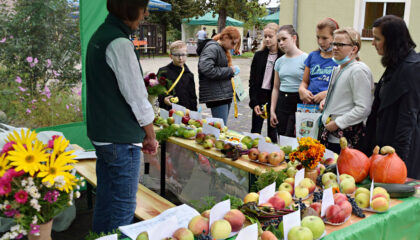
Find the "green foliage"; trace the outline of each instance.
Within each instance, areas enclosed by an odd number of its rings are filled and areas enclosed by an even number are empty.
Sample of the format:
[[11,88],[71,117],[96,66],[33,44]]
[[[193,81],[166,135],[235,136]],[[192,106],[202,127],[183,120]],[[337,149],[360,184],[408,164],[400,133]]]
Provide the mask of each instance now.
[[279,186],[287,177],[287,175],[285,169],[280,171],[275,171],[272,169],[269,170],[264,173],[263,173],[258,176],[254,186],[252,187],[254,188],[253,191],[257,192],[276,181],[276,186]]
[[157,131],[156,132],[156,139],[160,142],[165,141],[170,137],[174,135],[177,130],[178,129],[170,128],[172,127],[168,127],[166,128],[161,129]]
[[85,240],[95,240],[101,237],[109,235],[118,234],[118,239],[120,238],[121,234],[121,232],[117,229],[109,233],[103,233],[103,232],[99,234],[91,231],[91,232],[87,233],[89,234],[85,237]]
[[190,201],[190,205],[199,212],[201,213],[212,208],[216,203],[215,197],[213,196],[208,196],[201,198],[201,200],[194,200]]
[[239,198],[228,194],[221,200],[223,201],[229,199],[230,199],[231,207],[231,209],[237,209],[244,204],[242,200],[242,199]]

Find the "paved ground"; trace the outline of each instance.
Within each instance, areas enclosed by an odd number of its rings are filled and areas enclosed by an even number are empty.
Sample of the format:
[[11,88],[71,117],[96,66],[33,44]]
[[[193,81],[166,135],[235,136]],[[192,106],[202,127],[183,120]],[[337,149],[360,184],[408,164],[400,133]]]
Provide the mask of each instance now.
[[[231,108],[228,123],[228,127],[233,130],[243,132],[250,132],[251,128],[251,120],[252,112],[248,105],[249,103],[249,99],[248,97],[243,101],[238,103],[238,109],[239,115],[237,119],[234,118],[234,114],[233,107]],[[241,71],[239,75],[242,81],[242,84],[248,93],[249,79],[250,67],[252,59],[250,58],[233,58],[233,64],[239,66]],[[140,60],[144,71],[154,72],[156,73],[160,67],[164,66],[170,63],[171,59],[168,57],[158,57],[154,58],[147,58]],[[187,64],[191,71],[194,73],[196,85],[197,90],[196,91],[198,97],[198,71],[197,67],[198,63],[198,57],[188,57]],[[210,109],[206,108],[205,104],[200,104],[203,110],[203,115],[207,117],[211,117]],[[264,124],[262,134],[266,136],[266,124]]]

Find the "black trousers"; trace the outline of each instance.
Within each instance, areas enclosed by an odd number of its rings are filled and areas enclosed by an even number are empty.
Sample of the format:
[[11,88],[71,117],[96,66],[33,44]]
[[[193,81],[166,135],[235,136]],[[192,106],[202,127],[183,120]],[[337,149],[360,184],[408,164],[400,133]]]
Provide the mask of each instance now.
[[[266,90],[262,89],[260,90],[259,101],[260,105],[265,105],[263,104],[268,103],[267,106],[268,115],[267,122],[267,136],[273,141],[271,142],[277,143],[277,133],[276,128],[271,127],[270,124],[270,116],[271,96],[271,90]],[[257,133],[261,134],[262,128],[263,127],[264,119],[256,114],[254,110],[252,108],[252,122],[251,133]]]
[[302,102],[301,101],[298,93],[290,93],[279,91],[278,101],[276,107],[276,114],[278,122],[277,129],[277,134],[285,136],[294,137],[296,136],[295,131],[295,122],[296,124],[295,114],[297,110],[297,104]]

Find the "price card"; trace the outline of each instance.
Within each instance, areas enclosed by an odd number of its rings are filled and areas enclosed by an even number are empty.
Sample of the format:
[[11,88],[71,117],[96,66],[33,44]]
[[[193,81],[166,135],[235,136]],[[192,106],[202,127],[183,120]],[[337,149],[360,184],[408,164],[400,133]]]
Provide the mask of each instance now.
[[190,109],[189,115],[191,119],[200,120],[202,119],[202,114],[198,112],[194,111],[191,111]]
[[296,189],[301,181],[304,179],[305,169],[306,168],[303,168],[297,172],[295,176],[294,187],[294,189]]
[[177,124],[181,124],[182,122],[182,117],[178,115],[174,114],[173,115],[174,119],[174,123]]
[[339,176],[340,176],[338,165],[338,161],[336,164],[336,168],[337,180],[338,185],[340,185],[340,180]]
[[220,129],[216,128],[211,126],[206,123],[204,125],[203,123],[203,127],[202,130],[204,134],[210,134],[214,135],[216,139],[219,139],[220,133]]
[[223,219],[225,214],[230,211],[231,206],[230,201],[230,199],[223,201],[218,203],[212,207],[210,211],[209,226],[212,226],[213,222]]
[[332,188],[331,187],[327,189],[326,189],[323,191],[323,195],[321,207],[321,217],[325,216],[326,211],[329,206],[334,205],[334,201]]
[[186,112],[186,108],[180,105],[173,103],[172,104],[172,109],[174,109],[176,111],[181,111],[185,113]]
[[258,205],[260,205],[267,202],[275,193],[276,188],[276,184],[275,182],[271,184],[263,189],[259,191],[259,196]]
[[240,230],[236,238],[236,240],[254,240],[258,239],[258,227],[257,223],[256,223]]
[[173,235],[174,232],[179,228],[178,223],[177,216],[173,216],[163,221],[158,223],[154,228],[149,231],[148,232],[149,239],[164,239]]
[[168,111],[164,109],[160,109],[160,116],[164,119],[168,119],[169,117],[169,112]]
[[372,179],[370,190],[370,198],[369,203],[373,202],[372,201],[374,186],[374,179]]
[[334,159],[334,152],[328,149],[325,149],[324,156],[325,159],[332,158]]
[[291,146],[293,150],[299,146],[298,142],[296,138],[290,137],[279,135],[278,134],[279,145],[282,146]]
[[268,143],[264,141],[259,141],[258,146],[258,150],[261,152],[266,152],[270,154],[270,153],[275,152],[280,152],[280,147],[277,145],[270,143]]
[[288,240],[287,236],[290,229],[296,226],[300,226],[301,225],[301,221],[300,210],[298,210],[294,212],[283,216],[283,225],[284,239],[287,240]]
[[95,240],[118,240],[118,234],[114,234],[110,235],[98,238]]
[[222,123],[221,124],[222,129],[224,127],[224,123],[223,119],[219,118],[207,118],[206,121],[207,119],[207,123],[218,122]]

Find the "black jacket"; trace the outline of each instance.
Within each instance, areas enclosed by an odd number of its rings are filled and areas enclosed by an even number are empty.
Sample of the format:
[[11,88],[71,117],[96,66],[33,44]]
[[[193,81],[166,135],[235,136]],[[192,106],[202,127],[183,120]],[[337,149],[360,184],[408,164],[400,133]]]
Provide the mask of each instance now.
[[367,123],[369,146],[371,152],[374,145],[384,146],[388,145],[394,147],[398,155],[405,161],[408,172],[408,177],[420,179],[420,73],[420,55],[412,51],[398,66],[392,67],[388,67],[378,84],[375,90],[375,99],[372,107],[372,111]]
[[[252,110],[257,105],[263,104],[266,102],[261,102],[261,98],[259,98],[262,85],[266,68],[268,55],[269,55],[269,51],[266,47],[264,50],[258,51],[255,54],[252,61],[250,74],[249,85],[249,92],[250,100],[249,105]],[[271,90],[273,87],[275,73],[273,65],[273,71],[271,79]],[[284,53],[279,50],[278,53],[277,59],[283,55]]]
[[231,82],[231,79],[234,75],[232,68],[228,66],[228,60],[224,50],[220,44],[213,40],[208,40],[205,44],[203,48],[199,48],[197,51],[200,56],[198,65],[199,81],[199,103],[206,103],[216,101],[232,99],[233,97],[233,90]]
[[[173,90],[168,94],[179,98],[179,102],[177,104],[181,105],[185,107],[190,110],[197,111],[197,99],[195,87],[194,76],[192,72],[189,69],[186,64],[184,66],[185,70],[180,80]],[[166,66],[159,69],[157,74],[165,77],[174,83],[177,78],[181,72],[182,68],[174,65],[172,62]],[[161,95],[158,97],[159,103],[159,107],[168,110],[172,108],[164,103],[164,98],[167,96]]]

